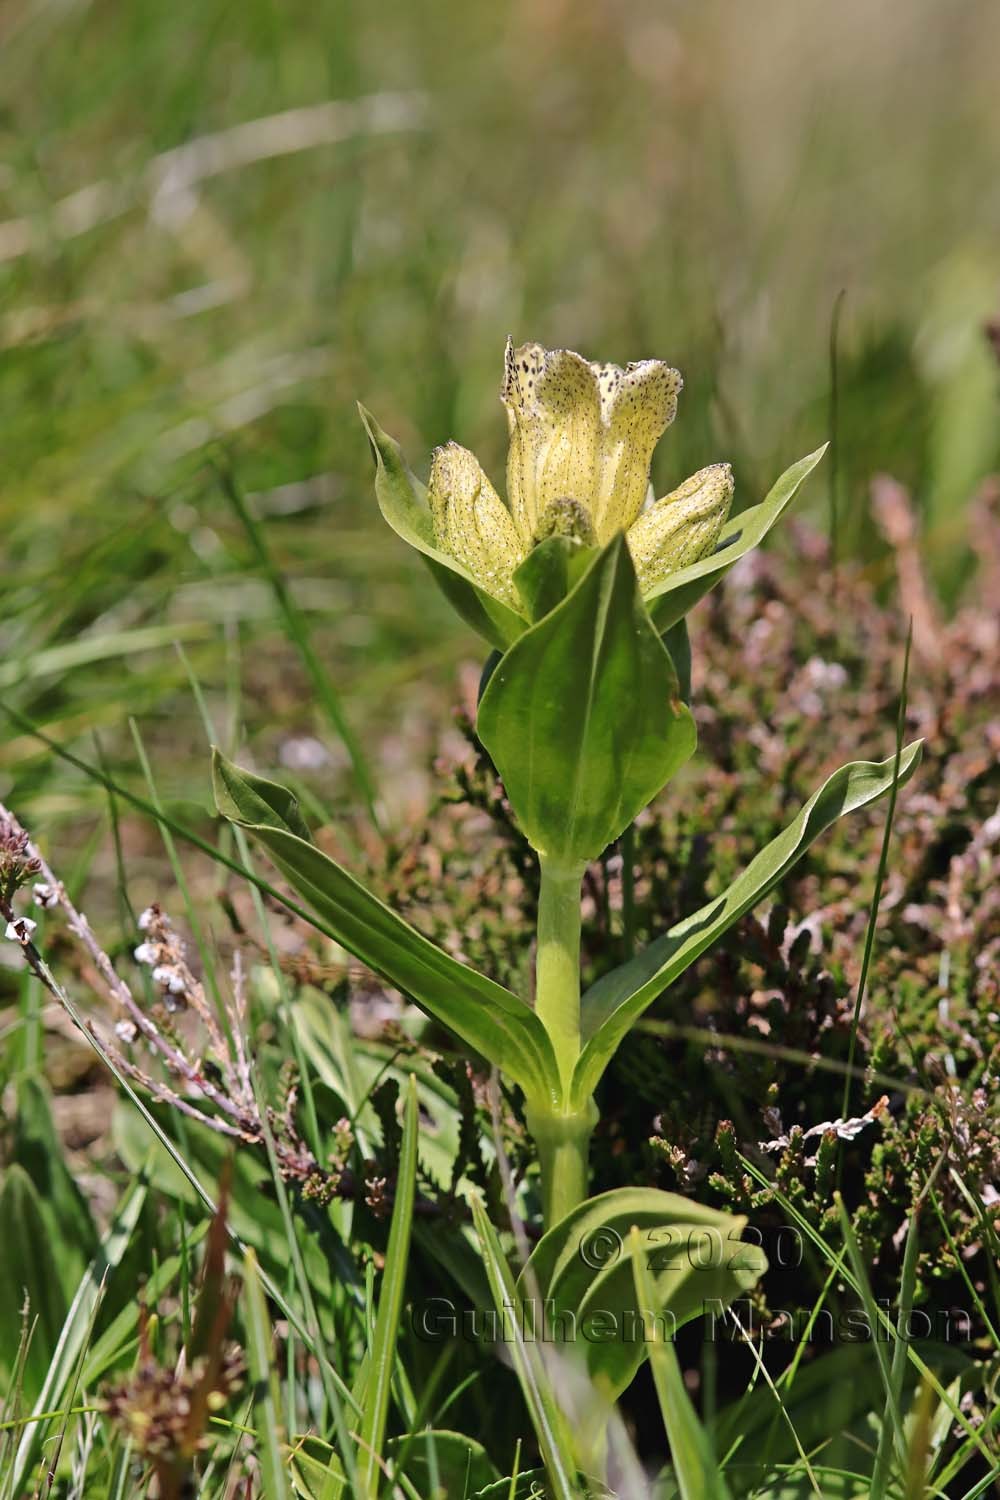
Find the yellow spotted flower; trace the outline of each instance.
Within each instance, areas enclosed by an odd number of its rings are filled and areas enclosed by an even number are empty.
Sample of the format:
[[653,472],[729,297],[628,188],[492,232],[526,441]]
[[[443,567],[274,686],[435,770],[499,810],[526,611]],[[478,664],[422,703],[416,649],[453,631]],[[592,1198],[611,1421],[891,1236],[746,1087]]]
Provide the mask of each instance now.
[[592,363],[570,350],[547,351],[536,343],[515,348],[508,339],[502,396],[511,429],[505,505],[473,454],[451,441],[434,453],[428,496],[437,547],[455,559],[487,593],[516,609],[520,605],[513,574],[536,543],[556,535],[569,535],[586,544],[602,545],[624,530],[643,592],[648,594],[672,571],[689,565],[713,551],[734,495],[732,473],[728,463],[705,467],[668,495],[646,506],[650,463],[656,443],[674,417],[683,379],[663,361],[645,360],[622,367]]

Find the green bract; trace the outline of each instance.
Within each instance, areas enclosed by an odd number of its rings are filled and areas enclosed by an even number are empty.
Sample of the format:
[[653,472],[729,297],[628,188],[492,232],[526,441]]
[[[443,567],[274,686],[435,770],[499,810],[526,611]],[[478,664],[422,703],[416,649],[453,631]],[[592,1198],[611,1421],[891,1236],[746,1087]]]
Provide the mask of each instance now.
[[682,701],[677,672],[642,603],[628,549],[620,532],[594,560],[566,597],[523,634],[500,660],[481,699],[477,724],[479,736],[495,762],[528,839],[541,854],[562,866],[582,866],[615,840],[693,752],[697,735],[690,711]]

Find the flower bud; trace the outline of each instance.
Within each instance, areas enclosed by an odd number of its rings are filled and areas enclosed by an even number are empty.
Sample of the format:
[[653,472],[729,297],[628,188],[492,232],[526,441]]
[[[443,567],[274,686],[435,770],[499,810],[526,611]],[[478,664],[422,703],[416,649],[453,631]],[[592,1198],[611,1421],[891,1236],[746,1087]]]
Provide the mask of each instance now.
[[665,579],[667,575],[700,560],[713,550],[730,509],[734,488],[732,470],[728,463],[709,466],[699,471],[641,515],[627,532],[627,540],[642,590],[646,594]]
[[430,476],[428,496],[437,544],[460,563],[486,591],[516,608],[518,597],[511,577],[522,558],[522,549],[510,515],[474,455],[453,441],[435,450]]

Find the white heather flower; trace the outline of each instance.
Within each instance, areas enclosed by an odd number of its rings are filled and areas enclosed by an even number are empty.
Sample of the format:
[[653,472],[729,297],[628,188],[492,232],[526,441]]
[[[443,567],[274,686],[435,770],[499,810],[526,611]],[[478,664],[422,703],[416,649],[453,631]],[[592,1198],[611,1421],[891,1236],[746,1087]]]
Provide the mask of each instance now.
[[36,882],[33,887],[33,898],[36,905],[43,909],[52,909],[59,903],[57,893],[50,883],[44,882]]
[[168,995],[182,995],[187,988],[183,974],[166,963],[158,963],[153,970],[153,981],[164,989]]
[[114,1030],[119,1039],[127,1044],[131,1044],[135,1041],[138,1034],[137,1028],[131,1020],[125,1019],[121,1019],[116,1024]]
[[7,923],[5,935],[8,940],[19,942],[22,946],[27,944],[37,927],[37,923],[31,919],[23,916],[17,917]]
[[139,916],[137,924],[140,931],[144,932],[149,930],[157,918],[158,912],[156,907],[150,906],[145,909]]
[[180,995],[185,992],[186,986],[184,976],[176,969],[168,965],[160,964],[153,969],[152,976],[153,980],[162,987],[171,995]]
[[135,948],[133,957],[136,963],[147,966],[156,964],[157,949],[155,945],[149,942],[144,942]]

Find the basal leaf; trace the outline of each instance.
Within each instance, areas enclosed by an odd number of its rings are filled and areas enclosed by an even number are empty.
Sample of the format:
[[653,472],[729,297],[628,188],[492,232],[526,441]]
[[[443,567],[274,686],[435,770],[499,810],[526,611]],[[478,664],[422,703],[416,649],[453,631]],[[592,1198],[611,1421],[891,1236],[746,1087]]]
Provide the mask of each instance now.
[[670,574],[645,602],[657,630],[663,633],[689,612],[697,602],[719,582],[727,571],[746,553],[758,545],[795,496],[804,481],[820,461],[828,445],[823,446],[791,466],[782,474],[763,501],[739,514],[727,524],[715,552],[697,562]]
[[507,650],[494,672],[480,702],[477,727],[480,738],[495,762],[526,836],[537,850],[554,862],[575,865],[597,857],[625,828],[693,752],[697,738],[691,714],[681,700],[676,670],[643,606],[625,539],[620,534],[602,551],[567,597]]
[[[392,1439],[386,1445],[386,1453],[395,1473],[403,1473],[419,1495],[443,1494],[448,1496],[472,1498],[497,1482],[499,1476],[482,1443],[462,1433],[446,1430],[429,1430]],[[433,1481],[436,1474],[437,1490]]]
[[[895,757],[879,763],[857,762],[843,766],[808,800],[794,820],[752,860],[725,892],[682,921],[630,961],[597,981],[583,996],[582,1024],[585,1043],[573,1080],[573,1096],[582,1101],[588,1099],[621,1040],[645,1009],[695,960],[779,882],[821,833],[841,816],[864,807],[888,791],[894,780]],[[919,762],[923,742],[917,741],[903,750],[899,762],[899,785],[909,779]]]
[[213,768],[216,802],[221,814],[249,830],[262,843],[287,880],[319,920],[316,925],[458,1036],[472,1051],[495,1063],[532,1098],[551,1101],[558,1091],[558,1074],[548,1034],[532,1009],[515,994],[449,956],[381,902],[333,860],[284,824],[283,813],[289,794],[276,784],[241,770],[214,751]]
[[440,549],[436,542],[425,488],[407,467],[398,444],[382,430],[371,414],[359,402],[358,409],[370,441],[376,465],[375,487],[377,500],[384,519],[401,538],[423,555],[439,587],[462,618],[492,645],[502,650],[514,641],[526,627],[526,620],[481,588],[456,559]]
[[[650,1340],[659,1330],[671,1338],[675,1329],[706,1311],[720,1311],[742,1291],[754,1285],[767,1266],[761,1250],[740,1240],[746,1220],[703,1206],[677,1195],[646,1188],[612,1190],[582,1203],[541,1238],[516,1285],[528,1326],[555,1342],[574,1346],[610,1402],[624,1391],[648,1353]],[[636,1297],[630,1231],[636,1226],[655,1289],[655,1307],[640,1307]]]

